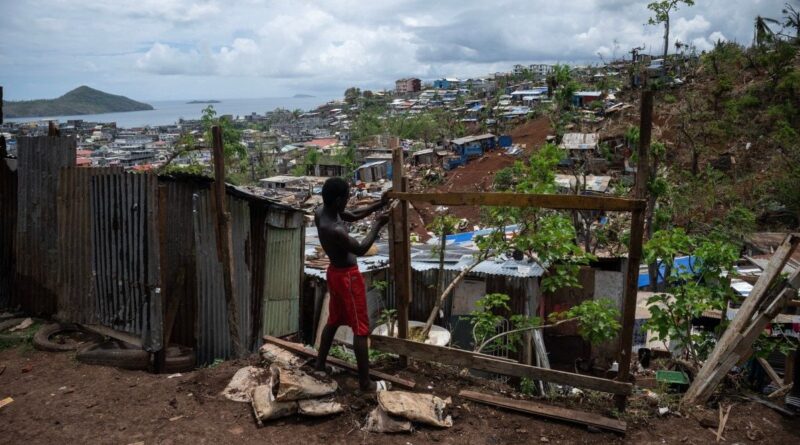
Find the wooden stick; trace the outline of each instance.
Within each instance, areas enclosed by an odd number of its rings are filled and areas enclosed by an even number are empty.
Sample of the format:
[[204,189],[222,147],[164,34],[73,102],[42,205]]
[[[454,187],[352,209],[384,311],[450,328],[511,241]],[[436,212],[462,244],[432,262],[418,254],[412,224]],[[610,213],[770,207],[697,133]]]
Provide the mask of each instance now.
[[518,400],[492,395],[480,393],[472,391],[463,390],[459,392],[459,397],[469,400],[525,413],[568,422],[582,424],[602,429],[624,434],[626,432],[627,426],[625,422],[591,413],[564,408],[546,405],[532,401]]
[[[290,351],[311,358],[316,359],[317,355],[316,351],[308,349],[297,343],[289,342],[276,337],[268,336],[264,336],[265,343],[274,344]],[[376,370],[370,369],[369,373],[373,378],[390,382],[395,385],[407,389],[412,390],[417,386],[415,382],[381,372]],[[326,363],[345,369],[357,375],[358,371],[357,366],[336,358],[328,356]]]
[[779,387],[783,386],[783,381],[774,369],[765,359],[761,357],[757,357],[756,359],[772,381]]
[[789,392],[793,387],[794,383],[790,383],[774,391],[767,396],[767,398],[775,398],[783,396]]
[[212,128],[213,148],[213,157],[215,177],[214,186],[217,222],[217,243],[219,259],[222,264],[224,293],[227,306],[227,318],[232,351],[236,357],[243,357],[244,351],[239,332],[237,301],[233,276],[231,216],[226,207],[224,147],[221,128],[215,124]]
[[389,197],[405,201],[424,202],[434,205],[461,206],[492,206],[515,207],[533,207],[566,210],[632,211],[645,208],[645,201],[611,197],[572,195],[508,193],[498,192],[460,192],[438,193],[415,193],[391,191]]
[[627,395],[632,393],[632,384],[625,382],[619,382],[611,380],[522,364],[512,361],[500,360],[496,357],[469,351],[415,342],[391,337],[372,335],[370,339],[372,348],[382,351],[407,356],[414,359],[468,368],[505,375],[540,380],[610,393]]

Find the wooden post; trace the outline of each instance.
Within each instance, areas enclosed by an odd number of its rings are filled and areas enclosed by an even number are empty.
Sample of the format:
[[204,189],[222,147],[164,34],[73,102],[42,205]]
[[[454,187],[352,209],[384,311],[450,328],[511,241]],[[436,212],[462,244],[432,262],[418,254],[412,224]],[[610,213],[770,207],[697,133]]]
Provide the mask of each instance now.
[[53,137],[59,137],[60,135],[60,131],[53,121],[48,121],[48,136]]
[[[630,243],[623,302],[622,329],[620,334],[618,360],[619,370],[617,379],[626,382],[631,380],[630,371],[636,304],[638,289],[639,265],[641,260],[644,229],[645,209],[637,209],[632,212]],[[642,91],[641,104],[640,141],[638,149],[638,157],[637,170],[634,190],[636,199],[644,199],[646,195],[649,169],[648,164],[648,156],[650,148],[653,110],[653,93],[649,90]],[[620,411],[624,410],[626,400],[625,396],[617,396],[616,401]]]
[[[409,229],[408,218],[408,210],[409,206],[407,201],[403,200],[391,210],[390,240],[391,270],[394,287],[397,310],[398,338],[408,339],[408,311],[411,298],[410,292],[411,286]],[[395,147],[392,153],[393,172],[392,177],[394,191],[407,191],[407,178],[404,182],[404,164],[402,147]],[[407,357],[401,355],[400,360],[403,367],[407,366]]]
[[231,217],[226,207],[225,172],[224,152],[221,127],[213,125],[212,129],[213,147],[213,157],[215,177],[214,186],[215,206],[217,221],[217,228],[216,232],[219,258],[222,264],[224,292],[227,306],[227,317],[233,354],[237,357],[242,357],[244,353],[239,333],[238,309],[233,276]]

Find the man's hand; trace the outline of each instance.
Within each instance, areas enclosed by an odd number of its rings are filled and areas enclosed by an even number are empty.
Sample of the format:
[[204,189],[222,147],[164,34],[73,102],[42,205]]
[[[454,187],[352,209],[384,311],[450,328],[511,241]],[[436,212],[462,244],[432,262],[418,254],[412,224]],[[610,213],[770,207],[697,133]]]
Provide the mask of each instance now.
[[378,226],[384,226],[389,222],[390,216],[388,212],[382,212],[378,214],[377,215],[375,219]]

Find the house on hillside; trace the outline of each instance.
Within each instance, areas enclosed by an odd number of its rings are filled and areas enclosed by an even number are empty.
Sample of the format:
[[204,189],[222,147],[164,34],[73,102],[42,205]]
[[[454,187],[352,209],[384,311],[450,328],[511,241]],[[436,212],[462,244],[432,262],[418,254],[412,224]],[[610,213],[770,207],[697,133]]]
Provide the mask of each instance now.
[[573,94],[572,98],[572,102],[574,106],[579,107],[585,107],[595,101],[600,99],[602,95],[602,91],[578,91]]
[[421,80],[417,78],[404,78],[395,81],[395,92],[398,94],[404,94],[418,92],[421,90]]
[[596,151],[598,147],[598,141],[599,137],[598,133],[566,133],[563,137],[560,147],[568,151],[592,152]]

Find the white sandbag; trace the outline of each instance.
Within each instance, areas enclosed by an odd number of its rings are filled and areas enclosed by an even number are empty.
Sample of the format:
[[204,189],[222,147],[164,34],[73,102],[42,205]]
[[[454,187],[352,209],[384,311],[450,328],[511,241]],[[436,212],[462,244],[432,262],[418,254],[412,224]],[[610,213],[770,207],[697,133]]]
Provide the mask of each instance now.
[[292,369],[282,368],[275,365],[269,367],[277,387],[275,399],[278,401],[291,401],[323,397],[334,393],[338,387],[336,381],[325,382],[320,380],[297,369]]
[[283,367],[298,368],[304,365],[305,361],[304,359],[291,352],[284,349],[279,346],[267,343],[266,343],[259,350],[261,357],[270,364],[277,364]]
[[381,408],[389,414],[406,418],[412,421],[423,423],[434,426],[450,428],[453,425],[451,416],[444,416],[444,410],[450,402],[449,399],[446,401],[431,394],[425,394],[400,391],[382,391],[377,394],[378,402]]
[[267,383],[270,377],[269,372],[265,369],[252,366],[248,366],[240,369],[236,372],[227,386],[222,392],[221,395],[232,401],[241,402],[250,402],[250,395],[257,386]]
[[262,421],[272,419],[289,416],[297,412],[298,407],[298,403],[294,401],[290,402],[280,402],[276,401],[272,391],[272,385],[259,385],[251,392],[251,402],[255,416]]
[[344,409],[343,405],[337,402],[313,399],[298,400],[298,413],[303,415],[317,417],[325,416],[342,413]]
[[410,421],[401,421],[391,418],[384,410],[379,407],[375,407],[369,414],[366,419],[365,426],[361,429],[364,431],[378,433],[401,433],[412,432],[413,429]]

